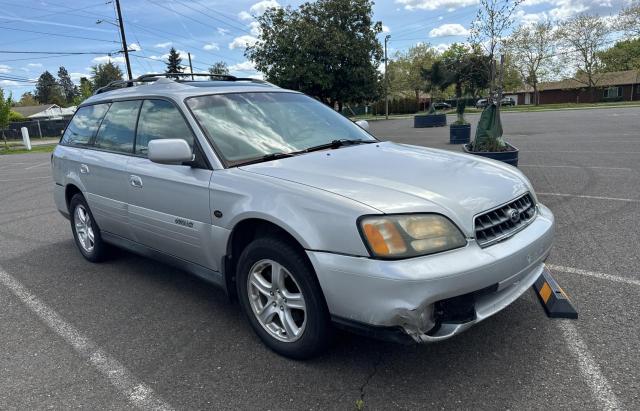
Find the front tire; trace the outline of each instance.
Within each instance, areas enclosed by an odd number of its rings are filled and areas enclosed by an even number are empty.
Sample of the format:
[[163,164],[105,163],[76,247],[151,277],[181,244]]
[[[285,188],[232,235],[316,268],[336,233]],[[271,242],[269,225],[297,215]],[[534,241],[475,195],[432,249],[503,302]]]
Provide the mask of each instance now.
[[107,252],[107,244],[102,240],[100,230],[96,223],[85,199],[81,194],[75,194],[72,198],[69,204],[71,227],[76,245],[84,258],[92,262],[98,262],[105,259]]
[[240,303],[253,329],[267,346],[281,355],[296,359],[306,359],[318,355],[326,348],[330,340],[332,330],[327,307],[320,286],[310,265],[300,251],[282,239],[275,237],[263,237],[255,240],[246,247],[239,259],[236,283]]

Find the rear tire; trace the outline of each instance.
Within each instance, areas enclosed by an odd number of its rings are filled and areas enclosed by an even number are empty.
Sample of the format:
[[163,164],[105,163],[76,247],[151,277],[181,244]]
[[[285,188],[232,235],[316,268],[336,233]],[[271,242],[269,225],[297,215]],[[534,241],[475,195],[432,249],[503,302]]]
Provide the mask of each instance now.
[[311,266],[298,249],[279,237],[263,237],[255,240],[246,247],[239,258],[236,280],[237,291],[240,303],[253,329],[268,347],[279,354],[294,359],[306,359],[316,356],[326,349],[331,339],[332,330],[328,310],[319,284]]
[[76,245],[85,259],[92,262],[98,262],[102,261],[106,258],[108,245],[102,240],[100,230],[83,195],[81,194],[75,194],[72,198],[69,204],[70,217],[71,227]]

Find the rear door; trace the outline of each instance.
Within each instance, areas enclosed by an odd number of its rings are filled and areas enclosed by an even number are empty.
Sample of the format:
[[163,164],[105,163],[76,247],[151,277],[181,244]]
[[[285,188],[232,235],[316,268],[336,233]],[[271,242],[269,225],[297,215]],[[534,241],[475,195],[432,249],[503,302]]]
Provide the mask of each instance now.
[[87,150],[85,157],[87,170],[86,175],[90,182],[91,189],[88,200],[91,209],[101,230],[109,232],[131,240],[133,236],[128,223],[127,205],[128,185],[127,162],[133,153],[135,130],[138,113],[142,100],[131,101],[118,101],[111,104],[94,138],[93,145],[93,150]]
[[209,187],[212,171],[204,161],[201,166],[156,164],[147,159],[148,142],[155,139],[182,138],[195,150],[196,156],[201,156],[191,129],[179,109],[170,101],[158,99],[148,99],[142,103],[138,124],[135,145],[135,154],[128,163],[129,187],[129,220],[137,242],[152,248],[217,271],[219,265],[208,248],[211,244],[211,217],[209,203]]

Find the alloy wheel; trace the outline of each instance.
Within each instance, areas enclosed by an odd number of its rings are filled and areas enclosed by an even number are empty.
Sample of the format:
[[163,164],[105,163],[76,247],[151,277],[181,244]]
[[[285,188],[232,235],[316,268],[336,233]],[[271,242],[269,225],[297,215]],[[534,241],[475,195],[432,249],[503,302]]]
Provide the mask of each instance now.
[[82,248],[85,252],[90,253],[93,251],[95,244],[95,235],[93,229],[91,218],[84,206],[80,204],[76,207],[74,215],[74,224],[77,237]]
[[284,342],[292,342],[298,340],[303,334],[306,324],[306,304],[300,287],[291,273],[278,262],[268,259],[263,259],[253,265],[247,278],[247,291],[252,311],[260,324],[272,337]]

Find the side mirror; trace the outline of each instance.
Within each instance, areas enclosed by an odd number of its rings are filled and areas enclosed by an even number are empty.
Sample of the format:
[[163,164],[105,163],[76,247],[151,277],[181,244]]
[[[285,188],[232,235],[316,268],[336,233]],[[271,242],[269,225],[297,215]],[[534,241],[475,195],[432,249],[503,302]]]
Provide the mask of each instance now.
[[368,130],[370,129],[368,121],[364,120],[359,120],[354,123],[366,131],[370,131]]
[[148,147],[148,157],[150,161],[162,164],[180,164],[184,162],[188,162],[193,160],[193,154],[191,149],[186,141],[182,139],[157,139],[149,142]]

